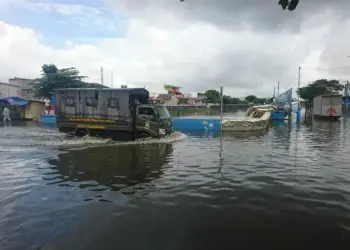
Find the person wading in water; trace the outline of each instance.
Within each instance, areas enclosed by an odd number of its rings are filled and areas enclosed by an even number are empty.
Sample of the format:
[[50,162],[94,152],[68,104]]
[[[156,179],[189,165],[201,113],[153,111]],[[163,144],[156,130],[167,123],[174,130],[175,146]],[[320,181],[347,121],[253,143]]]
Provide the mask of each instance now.
[[8,121],[11,122],[10,115],[10,111],[8,107],[5,107],[3,111],[3,120],[4,122]]

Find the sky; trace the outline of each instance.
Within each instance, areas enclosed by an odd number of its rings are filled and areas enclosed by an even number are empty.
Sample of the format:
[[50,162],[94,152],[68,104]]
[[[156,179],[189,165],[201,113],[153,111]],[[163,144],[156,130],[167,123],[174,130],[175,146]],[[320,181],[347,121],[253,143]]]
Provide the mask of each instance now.
[[0,0],[0,81],[5,82],[12,77],[33,78],[40,77],[42,64],[55,64],[58,68],[75,67],[92,82],[101,82],[100,70],[103,66],[104,84],[110,86],[146,87],[150,92],[164,92],[164,84],[180,86],[184,92],[203,92],[208,89],[219,89],[223,86],[225,94],[237,97],[242,97],[253,94],[262,97],[268,97],[272,95],[274,87],[280,82],[280,92],[297,87],[299,65],[301,69],[301,87],[320,78],[332,78],[344,81],[350,78],[350,67],[332,70],[314,70],[350,66],[350,0],[302,0],[295,11],[282,11],[276,0],[186,0],[182,2],[178,0]]

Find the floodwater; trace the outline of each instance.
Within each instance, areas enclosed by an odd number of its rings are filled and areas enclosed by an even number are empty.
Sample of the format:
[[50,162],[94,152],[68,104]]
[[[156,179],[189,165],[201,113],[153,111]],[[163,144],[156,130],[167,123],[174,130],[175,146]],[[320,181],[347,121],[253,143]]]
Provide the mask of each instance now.
[[339,122],[318,121],[309,126],[278,124],[266,131],[218,135],[207,132],[176,134],[167,139],[128,143],[119,143],[93,138],[74,139],[65,137],[54,129],[21,124],[9,126],[0,125],[0,250],[42,249],[47,250],[113,249],[146,250],[261,249],[350,249],[350,121],[344,119]]

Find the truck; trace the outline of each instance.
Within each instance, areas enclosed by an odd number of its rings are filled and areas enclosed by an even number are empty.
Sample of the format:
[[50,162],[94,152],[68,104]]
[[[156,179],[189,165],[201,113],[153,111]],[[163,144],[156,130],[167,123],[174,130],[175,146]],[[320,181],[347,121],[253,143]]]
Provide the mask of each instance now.
[[335,120],[335,119],[339,119],[342,115],[342,96],[337,94],[329,94],[325,95],[321,95],[313,98],[313,107],[312,114],[314,118],[327,118]]
[[96,135],[111,137],[114,140],[134,140],[147,137],[154,137],[158,138],[166,136],[172,132],[172,120],[166,106],[160,104],[156,105],[148,104],[149,93],[146,89],[140,88],[122,88],[118,89],[106,88],[64,88],[64,89],[54,89],[55,105],[55,109],[57,120],[57,126],[60,132],[68,133],[75,136]]

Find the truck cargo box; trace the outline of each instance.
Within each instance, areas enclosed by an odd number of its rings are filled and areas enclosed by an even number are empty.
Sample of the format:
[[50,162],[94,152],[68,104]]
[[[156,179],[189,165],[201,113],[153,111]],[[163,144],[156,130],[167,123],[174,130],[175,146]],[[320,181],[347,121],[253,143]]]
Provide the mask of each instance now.
[[333,118],[337,119],[341,117],[342,115],[342,99],[341,101],[342,96],[340,95],[328,94],[330,95],[322,95],[318,96],[313,99],[313,117],[318,118]]

